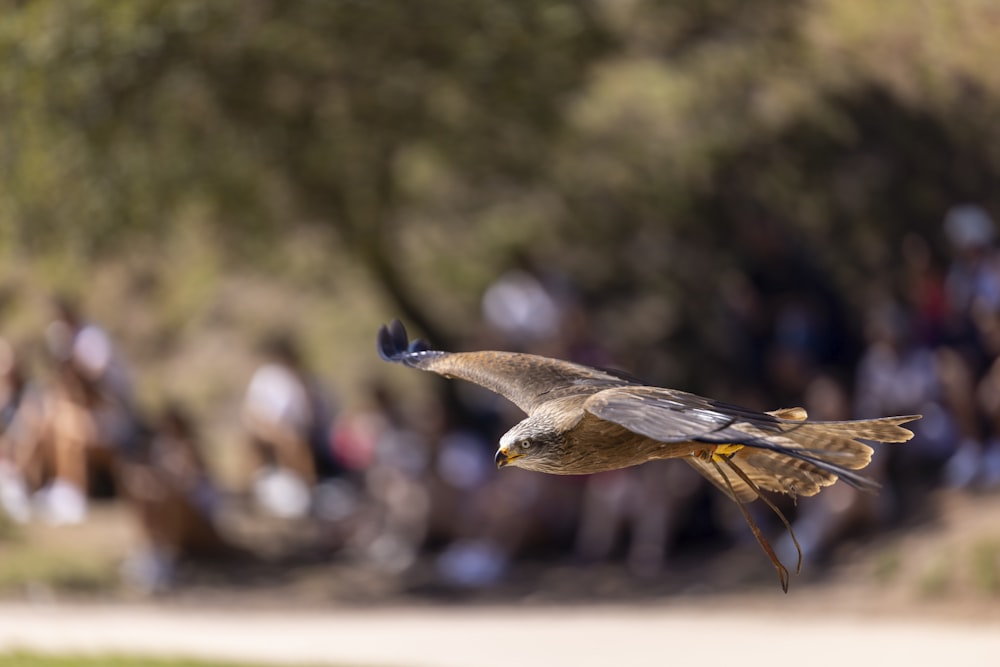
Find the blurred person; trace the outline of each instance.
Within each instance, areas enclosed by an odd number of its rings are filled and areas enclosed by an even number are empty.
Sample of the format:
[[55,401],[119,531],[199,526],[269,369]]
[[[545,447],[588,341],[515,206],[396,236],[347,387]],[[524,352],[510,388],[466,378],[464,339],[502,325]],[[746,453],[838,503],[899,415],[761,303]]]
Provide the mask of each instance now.
[[326,396],[315,377],[309,372],[294,341],[288,334],[278,334],[269,338],[263,345],[264,362],[253,374],[245,394],[242,417],[244,426],[250,438],[254,456],[253,492],[259,507],[272,515],[285,518],[302,518],[309,512],[312,502],[311,494],[317,483],[335,472],[328,436],[330,409]]
[[552,340],[559,334],[564,307],[564,302],[553,280],[545,278],[529,257],[521,252],[514,255],[511,268],[500,275],[485,291],[482,297],[482,310],[485,321],[491,328],[502,333],[511,344],[519,348],[536,346]]
[[86,497],[100,491],[107,493],[113,489],[113,465],[116,457],[136,445],[143,435],[143,424],[135,407],[128,370],[106,332],[95,324],[85,321],[75,303],[64,297],[56,297],[53,302],[54,318],[45,331],[47,349],[54,368],[53,382],[44,399],[44,427],[39,443],[51,469],[51,476],[46,485],[35,494],[41,515],[52,523],[78,523],[86,517]]
[[891,505],[887,511],[891,519],[898,520],[907,516],[920,506],[926,490],[940,482],[944,464],[954,454],[958,428],[948,401],[948,366],[941,354],[916,341],[909,314],[894,301],[885,301],[874,308],[866,323],[867,346],[857,367],[854,410],[856,418],[865,418],[893,410],[900,410],[923,414],[923,419],[911,426],[915,436],[906,447],[887,447],[885,455],[876,461],[877,466],[886,466],[883,474],[890,483],[879,497]]
[[904,261],[903,290],[908,309],[913,313],[913,330],[917,342],[932,347],[937,347],[945,343],[948,335],[950,306],[945,271],[940,260],[936,257],[926,239],[916,234],[908,234],[902,241],[902,254]]
[[721,285],[722,342],[731,365],[768,395],[761,396],[763,404],[789,404],[800,399],[817,368],[840,365],[850,358],[855,342],[844,323],[848,321],[843,302],[815,254],[788,226],[775,221],[749,216],[736,229],[742,253],[743,269],[727,275]]
[[944,229],[952,250],[952,261],[946,277],[946,288],[949,305],[953,319],[954,336],[967,346],[981,346],[977,324],[977,314],[984,312],[995,312],[1000,309],[1000,258],[994,245],[996,231],[994,222],[988,213],[980,206],[967,204],[952,207],[945,216]]
[[36,436],[42,411],[39,392],[29,382],[20,360],[13,346],[4,339],[0,337],[0,507],[10,518],[19,523],[27,523],[31,514],[30,493],[33,481],[37,482],[42,475],[38,467],[39,457],[35,456]]
[[28,383],[17,355],[13,347],[6,339],[0,338],[0,433],[5,432],[14,421],[22,400],[25,395]]
[[218,508],[219,494],[203,456],[201,443],[192,417],[179,405],[171,402],[163,411],[148,445],[147,462],[162,473],[163,478],[181,493],[186,500],[204,516],[210,518],[214,516]]
[[964,391],[957,395],[958,400],[970,401],[969,412],[975,410],[973,417],[986,434],[976,430],[974,434],[983,437],[981,446],[978,440],[966,440],[948,465],[949,477],[954,486],[967,486],[989,490],[1000,488],[1000,312],[982,313],[979,322],[985,349],[993,360],[974,387],[970,387],[975,380],[957,353],[951,356],[957,357],[953,362],[962,373],[956,380]]
[[[876,495],[862,492],[845,484],[835,484],[821,494],[798,499],[793,528],[801,547],[803,559],[822,565],[840,541],[858,532],[882,524],[887,514],[879,508],[880,498]],[[851,397],[845,385],[831,374],[818,373],[809,384],[804,394],[804,406],[811,419],[826,421],[839,421],[852,419]],[[886,451],[876,453],[872,463],[867,469],[876,481],[886,484]],[[794,557],[795,545],[787,532],[776,546],[782,556],[788,558]]]
[[65,524],[81,523],[87,516],[87,497],[93,477],[108,479],[114,459],[113,450],[100,439],[98,426],[93,414],[102,399],[96,392],[65,364],[57,368],[53,380],[44,395],[43,424],[35,449],[43,458],[41,464],[45,472],[45,485],[35,492],[34,501],[41,517],[53,524]]
[[374,382],[369,385],[365,394],[358,404],[340,414],[331,427],[331,437],[334,458],[340,466],[350,473],[359,476],[374,464],[379,441],[387,431],[402,428],[404,420],[389,389],[382,382]]
[[353,528],[347,538],[349,551],[388,573],[399,574],[414,565],[427,535],[430,513],[430,500],[427,487],[428,446],[425,438],[406,424],[388,390],[380,383],[374,383],[363,402],[339,416],[332,429],[333,452],[338,463],[346,472],[337,489],[335,514],[339,518],[353,518]]
[[150,439],[121,459],[117,467],[123,496],[133,511],[143,537],[143,543],[123,564],[123,574],[130,583],[147,593],[163,592],[173,585],[179,561],[233,553],[234,549],[217,530],[215,520],[219,498],[216,486],[203,460],[197,435],[191,419],[178,405],[170,405],[163,412]]
[[821,339],[824,335],[825,320],[830,314],[822,312],[822,307],[801,295],[795,295],[781,300],[774,314],[772,341],[768,355],[767,368],[771,386],[778,396],[779,403],[787,404],[805,393],[811,379],[815,375],[817,367],[823,356]]
[[576,556],[586,562],[606,560],[611,557],[623,534],[627,536],[626,565],[635,576],[647,578],[656,577],[667,563],[668,553],[687,512],[695,502],[702,480],[693,470],[683,466],[674,466],[660,462],[652,462],[643,466],[597,474],[588,478],[583,495],[575,549]]
[[447,527],[442,533],[445,543],[436,560],[438,575],[445,584],[463,587],[483,587],[498,583],[508,572],[512,561],[519,553],[528,534],[536,524],[533,513],[539,494],[539,480],[515,476],[499,476],[490,458],[495,438],[496,414],[459,403],[446,408],[445,420],[438,442],[432,478],[435,483],[434,501],[438,524]]
[[56,296],[52,302],[53,318],[45,330],[45,338],[50,356],[55,363],[71,372],[90,389],[103,395],[108,403],[118,406],[123,414],[115,413],[100,417],[102,436],[109,443],[124,443],[134,434],[133,425],[127,417],[135,414],[133,390],[130,371],[107,332],[96,324],[85,319],[74,301],[64,296]]
[[[977,465],[978,473],[972,476],[969,482],[977,484],[984,489],[1000,489],[1000,356],[993,363],[985,376],[980,382],[976,390],[977,404],[988,419],[989,431],[989,438],[978,460],[972,457],[975,453],[963,451],[959,454],[971,454],[972,465]],[[949,464],[949,471],[956,470],[962,473],[957,460]]]
[[994,221],[987,211],[978,205],[965,204],[952,207],[945,216],[944,229],[954,255],[945,280],[950,318],[949,340],[940,354],[944,380],[949,394],[949,404],[956,416],[961,433],[961,446],[948,464],[947,481],[951,486],[964,487],[982,483],[989,485],[1000,484],[1000,445],[996,445],[984,431],[984,426],[996,423],[991,411],[994,382],[987,371],[1000,351],[1000,253],[995,246],[996,232]]

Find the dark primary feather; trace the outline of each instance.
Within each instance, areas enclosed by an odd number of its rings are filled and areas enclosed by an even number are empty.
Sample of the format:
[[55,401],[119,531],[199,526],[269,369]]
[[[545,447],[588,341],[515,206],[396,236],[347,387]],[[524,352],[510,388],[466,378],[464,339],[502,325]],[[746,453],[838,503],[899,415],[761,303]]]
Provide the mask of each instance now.
[[429,345],[421,339],[415,339],[409,342],[407,333],[402,323],[397,318],[387,326],[381,326],[377,335],[377,349],[381,358],[386,361],[403,363],[409,366],[420,367],[419,361],[427,356],[442,355],[447,353],[429,350]]

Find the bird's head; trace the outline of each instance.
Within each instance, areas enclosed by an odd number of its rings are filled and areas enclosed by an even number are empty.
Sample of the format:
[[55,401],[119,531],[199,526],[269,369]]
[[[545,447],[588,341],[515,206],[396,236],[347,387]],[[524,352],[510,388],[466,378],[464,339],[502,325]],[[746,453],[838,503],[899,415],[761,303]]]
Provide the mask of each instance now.
[[559,466],[559,453],[564,438],[551,421],[537,415],[521,421],[501,437],[495,459],[498,469],[509,466],[545,472],[555,472]]

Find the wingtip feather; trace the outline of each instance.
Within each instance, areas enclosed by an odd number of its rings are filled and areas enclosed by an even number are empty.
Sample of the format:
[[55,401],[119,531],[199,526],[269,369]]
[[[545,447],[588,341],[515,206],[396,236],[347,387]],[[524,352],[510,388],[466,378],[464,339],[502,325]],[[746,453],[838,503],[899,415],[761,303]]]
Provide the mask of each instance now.
[[389,325],[389,330],[391,335],[394,348],[397,352],[406,351],[408,344],[408,335],[402,322],[398,319],[393,319]]
[[379,329],[377,336],[377,349],[380,357],[386,361],[395,361],[399,360],[401,354],[407,352],[408,342],[408,337],[404,326],[397,318],[390,322],[388,326],[382,325]]
[[377,335],[377,350],[381,359],[391,362],[401,363],[411,366],[415,366],[430,358],[439,356],[445,353],[433,350],[427,342],[422,339],[409,340],[405,327],[398,319],[394,319],[387,325],[382,325],[379,329]]

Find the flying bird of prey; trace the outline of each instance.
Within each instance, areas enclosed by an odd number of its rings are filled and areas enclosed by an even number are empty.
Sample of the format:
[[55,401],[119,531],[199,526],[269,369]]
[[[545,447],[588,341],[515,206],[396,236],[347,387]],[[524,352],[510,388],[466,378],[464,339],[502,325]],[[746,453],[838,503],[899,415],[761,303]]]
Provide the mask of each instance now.
[[[421,339],[410,342],[402,324],[396,320],[378,331],[377,348],[382,359],[472,382],[508,398],[529,416],[502,436],[495,459],[498,468],[510,466],[554,474],[588,474],[627,467],[658,459],[681,458],[738,504],[749,527],[777,570],[783,590],[787,593],[789,574],[744,505],[759,498],[781,519],[798,548],[790,523],[762,491],[782,492],[791,496],[811,496],[840,479],[857,489],[876,490],[879,484],[855,472],[869,464],[873,449],[862,440],[891,443],[908,441],[914,434],[900,425],[921,418],[916,415],[849,421],[810,421],[802,407],[762,413],[677,390],[646,385],[621,373],[530,354],[496,351],[453,353],[431,349]],[[798,570],[803,558],[799,548]]]

